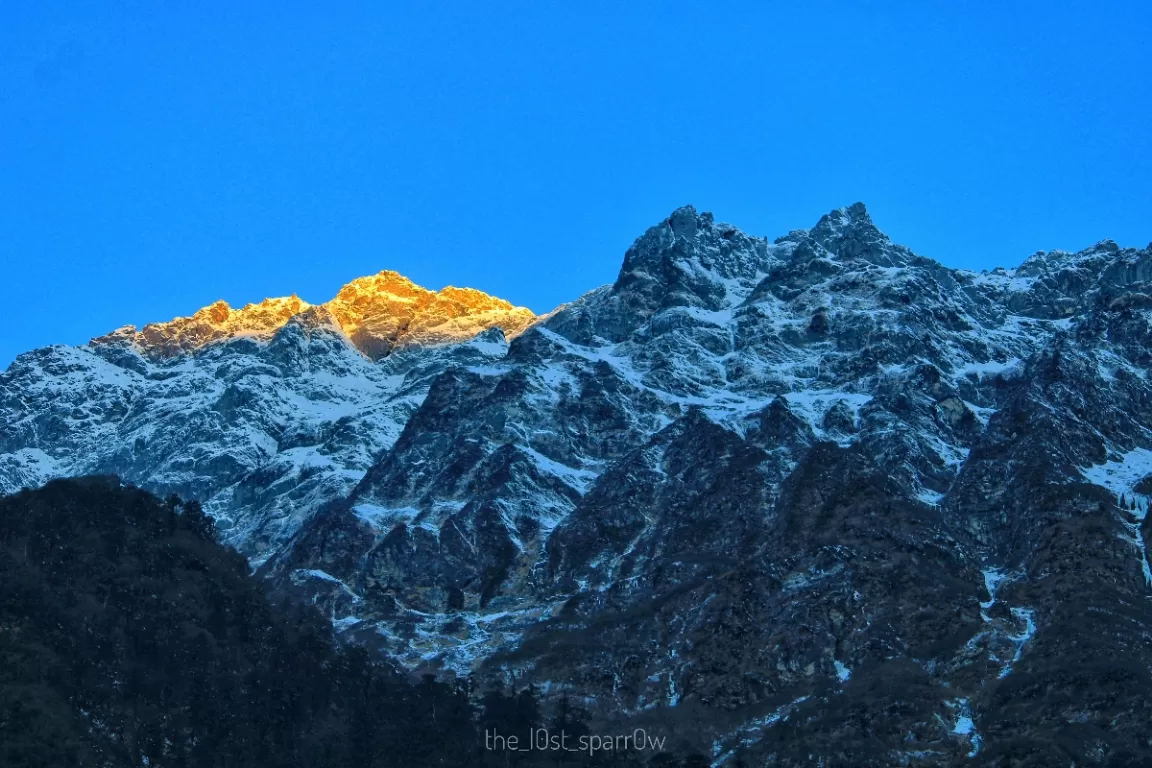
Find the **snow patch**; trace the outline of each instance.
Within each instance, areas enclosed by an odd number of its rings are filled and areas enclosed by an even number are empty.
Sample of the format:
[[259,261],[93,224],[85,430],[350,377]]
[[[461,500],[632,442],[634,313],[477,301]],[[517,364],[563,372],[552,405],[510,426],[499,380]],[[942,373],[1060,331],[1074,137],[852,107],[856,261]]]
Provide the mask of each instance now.
[[956,374],[962,376],[973,374],[980,376],[988,376],[1006,373],[1022,366],[1023,362],[1019,357],[1014,357],[1004,361],[970,362],[958,366],[955,370]]
[[[1146,476],[1152,473],[1152,450],[1137,448],[1121,454],[1117,459],[1080,470],[1083,477],[1089,482],[1108,489],[1115,495],[1122,514],[1132,519],[1123,519],[1122,523],[1130,536],[1129,540],[1137,549],[1143,575],[1148,586],[1152,586],[1152,575],[1141,525],[1146,517],[1150,499],[1146,495],[1135,492],[1134,487]],[[1135,505],[1134,509],[1126,508],[1122,500]]]
[[366,621],[360,617],[354,616],[347,616],[332,622],[333,627],[337,633],[342,633]]
[[556,461],[533,449],[523,445],[518,445],[517,449],[529,456],[543,473],[553,475],[583,494],[599,475],[595,472],[583,469],[573,468]]
[[960,698],[950,702],[946,702],[947,706],[957,710],[957,717],[951,731],[955,735],[967,737],[971,748],[966,757],[972,758],[978,755],[982,745],[982,739],[977,731],[972,715],[968,699]]
[[389,508],[367,503],[355,505],[352,509],[355,516],[372,527],[379,530],[389,530],[399,523],[409,524],[421,513],[418,509],[410,507]]
[[[989,600],[980,602],[981,608],[986,610],[992,607],[996,601],[996,592],[999,587],[1008,577],[999,569],[991,568],[986,568],[982,572],[986,589],[990,596]],[[985,615],[985,621],[989,621]]]
[[326,581],[336,583],[342,583],[341,580],[322,570],[316,569],[303,569],[297,572]]
[[1025,624],[1025,630],[1020,635],[1009,635],[1009,639],[1016,643],[1016,651],[1011,661],[1005,664],[998,677],[1003,678],[1011,673],[1012,665],[1020,660],[1025,644],[1034,636],[1036,629],[1034,618],[1034,611],[1027,608],[1014,608],[1010,608],[1012,615]]
[[1133,494],[1132,488],[1145,476],[1152,473],[1152,450],[1138,448],[1120,455],[1119,459],[1110,461],[1080,470],[1083,477],[1089,482],[1109,489],[1117,496]]

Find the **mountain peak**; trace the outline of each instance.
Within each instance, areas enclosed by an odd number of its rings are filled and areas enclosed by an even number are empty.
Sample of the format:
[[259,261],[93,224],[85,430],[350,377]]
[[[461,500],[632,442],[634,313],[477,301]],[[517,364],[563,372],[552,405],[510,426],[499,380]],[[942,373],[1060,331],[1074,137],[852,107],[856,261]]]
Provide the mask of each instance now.
[[674,235],[681,235],[690,237],[695,234],[698,227],[698,217],[696,209],[693,205],[685,205],[674,210],[667,220],[667,224],[672,230]]
[[415,298],[430,292],[396,271],[390,270],[383,270],[375,274],[354,279],[340,289],[335,300],[353,300],[357,298],[364,298],[368,299],[376,295],[386,295],[398,298]]
[[[396,348],[414,345],[435,345],[464,340],[497,325],[509,339],[520,333],[536,319],[532,311],[474,289],[448,286],[437,292],[421,287],[396,271],[384,270],[374,275],[357,278],[344,285],[332,300],[315,306],[324,310],[358,349],[373,360],[384,356]],[[128,341],[148,353],[165,357],[200,348],[213,343],[239,337],[270,337],[294,317],[315,307],[293,294],[287,297],[269,298],[234,309],[223,299],[206,306],[187,317],[178,317],[168,322],[150,323],[138,332],[134,326],[125,326],[92,341],[93,345]]]
[[875,226],[871,217],[868,212],[864,203],[856,202],[849,206],[837,208],[821,217],[814,228],[810,232],[815,238],[824,235],[839,234],[849,230],[870,229],[879,233]]
[[915,255],[907,248],[893,243],[887,235],[877,228],[863,203],[858,201],[846,207],[838,208],[823,216],[811,230],[804,232],[790,233],[788,239],[797,239],[795,235],[805,236],[820,246],[832,256],[841,260],[860,261],[883,267],[906,265]]

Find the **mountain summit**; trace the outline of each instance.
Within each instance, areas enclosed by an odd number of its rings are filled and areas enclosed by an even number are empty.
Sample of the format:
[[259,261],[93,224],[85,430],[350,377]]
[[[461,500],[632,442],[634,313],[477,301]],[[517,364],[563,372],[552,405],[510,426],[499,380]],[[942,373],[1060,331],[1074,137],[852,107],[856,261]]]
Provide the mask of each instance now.
[[485,329],[499,326],[508,338],[516,336],[536,318],[531,311],[473,289],[449,286],[437,292],[422,288],[395,271],[386,270],[371,276],[356,279],[344,286],[332,300],[314,307],[296,296],[269,299],[234,310],[223,300],[202,308],[191,316],[147,325],[141,331],[130,325],[93,340],[93,344],[127,342],[151,356],[169,357],[214,343],[240,337],[269,337],[303,312],[335,324],[359,350],[374,361],[404,347],[438,345],[467,340]]
[[128,325],[79,347],[56,346],[21,355],[0,378],[0,492],[36,486],[53,477],[102,472],[117,474],[154,490],[199,499],[216,518],[223,538],[259,562],[273,543],[285,540],[324,502],[349,492],[378,454],[393,442],[437,375],[454,364],[486,362],[504,355],[508,342],[537,319],[531,311],[471,288],[424,289],[393,270],[348,282],[329,302],[313,306],[296,296],[268,299],[235,310],[221,300],[187,316],[137,329]]

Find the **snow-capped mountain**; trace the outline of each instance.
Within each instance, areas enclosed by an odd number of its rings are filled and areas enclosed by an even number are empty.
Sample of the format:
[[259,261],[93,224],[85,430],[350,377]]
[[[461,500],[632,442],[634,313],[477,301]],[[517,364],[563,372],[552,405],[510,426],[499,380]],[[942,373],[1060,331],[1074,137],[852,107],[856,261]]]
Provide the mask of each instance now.
[[711,747],[717,765],[742,757],[808,765],[816,750],[832,764],[946,764],[1026,752],[1044,765],[1145,754],[1152,658],[1152,578],[1144,545],[1152,468],[1152,249],[1124,249],[1107,240],[1079,253],[1037,253],[1016,269],[977,273],[950,269],[890,241],[858,203],[769,243],[685,206],[651,229],[628,250],[617,280],[541,317],[482,300],[446,333],[420,319],[440,298],[368,311],[356,292],[317,308],[286,298],[237,311],[212,306],[190,319],[23,355],[0,380],[0,489],[79,472],[116,472],[148,488],[200,497],[234,543],[276,584],[320,605],[347,635],[380,648],[410,667],[513,676],[644,721],[670,723]]
[[535,319],[532,312],[474,290],[449,287],[437,292],[425,290],[392,271],[349,282],[331,302],[312,306],[296,297],[270,299],[235,310],[220,301],[189,316],[136,329],[129,325],[81,347],[56,346],[21,355],[0,379],[0,492],[39,485],[51,477],[99,473],[114,474],[157,492],[201,500],[226,540],[259,563],[324,503],[350,491],[381,452],[392,444],[438,374],[454,364],[481,363],[504,357],[506,333],[513,337]]

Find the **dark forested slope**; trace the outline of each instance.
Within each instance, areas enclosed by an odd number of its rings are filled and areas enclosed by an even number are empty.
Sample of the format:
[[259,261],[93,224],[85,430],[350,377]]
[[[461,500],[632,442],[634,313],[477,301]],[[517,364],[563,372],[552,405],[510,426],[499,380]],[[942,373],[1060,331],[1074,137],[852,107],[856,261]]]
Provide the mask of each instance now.
[[471,710],[464,692],[427,680],[414,686],[390,669],[369,661],[364,651],[334,645],[327,622],[312,608],[270,601],[261,582],[250,577],[245,558],[213,541],[210,522],[195,504],[167,502],[106,477],[52,482],[44,488],[0,499],[0,766],[404,766],[481,764]]

